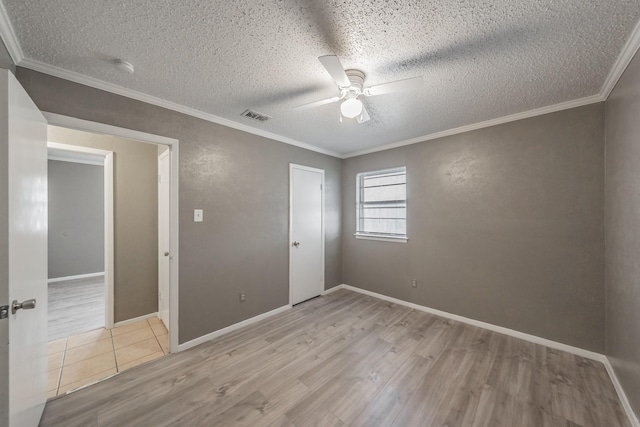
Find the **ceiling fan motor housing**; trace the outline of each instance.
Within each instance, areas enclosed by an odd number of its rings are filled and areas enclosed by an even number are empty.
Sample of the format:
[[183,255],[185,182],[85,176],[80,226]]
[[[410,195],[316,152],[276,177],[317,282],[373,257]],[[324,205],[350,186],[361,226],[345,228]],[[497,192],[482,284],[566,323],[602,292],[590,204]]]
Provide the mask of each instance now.
[[359,93],[363,93],[365,76],[364,72],[354,69],[350,69],[348,70],[344,70],[351,83],[350,89],[357,89]]

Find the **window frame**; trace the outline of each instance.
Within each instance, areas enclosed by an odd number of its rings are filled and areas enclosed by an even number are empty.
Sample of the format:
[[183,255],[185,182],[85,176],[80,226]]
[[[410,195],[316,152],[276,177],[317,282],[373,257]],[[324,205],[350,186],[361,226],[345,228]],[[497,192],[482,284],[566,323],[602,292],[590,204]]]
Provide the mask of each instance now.
[[[361,202],[363,189],[362,184],[364,177],[374,175],[403,171],[405,176],[405,197],[404,201],[405,205],[405,216],[408,216],[408,204],[406,186],[408,185],[407,174],[407,170],[406,166],[397,166],[397,167],[368,171],[360,172],[356,174],[356,231],[354,235],[356,239],[372,240],[381,241],[401,243],[406,243],[408,240],[407,224],[405,224],[405,234],[396,236],[373,233],[368,233],[359,231],[361,228],[362,215],[361,215],[363,203]],[[408,221],[406,217],[404,221]]]

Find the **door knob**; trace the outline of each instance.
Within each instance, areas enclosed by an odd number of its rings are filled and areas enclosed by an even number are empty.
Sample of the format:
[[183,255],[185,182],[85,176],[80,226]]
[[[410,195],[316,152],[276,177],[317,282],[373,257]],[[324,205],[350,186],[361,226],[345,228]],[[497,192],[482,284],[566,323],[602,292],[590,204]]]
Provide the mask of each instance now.
[[295,240],[292,244],[293,246],[298,247],[300,244],[300,242],[296,241]]
[[30,299],[25,301],[19,304],[17,300],[12,301],[12,314],[15,314],[19,309],[23,309],[27,310],[30,309],[34,309],[36,306],[36,299]]
[[164,256],[169,256],[170,253],[168,252],[164,252]]

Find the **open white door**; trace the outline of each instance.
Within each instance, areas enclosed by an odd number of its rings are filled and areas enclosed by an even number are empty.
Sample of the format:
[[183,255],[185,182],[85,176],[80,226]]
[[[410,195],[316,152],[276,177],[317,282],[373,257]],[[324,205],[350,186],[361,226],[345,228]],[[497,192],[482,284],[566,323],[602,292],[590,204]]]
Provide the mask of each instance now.
[[320,295],[324,289],[324,207],[323,196],[324,174],[323,170],[290,164],[290,303],[295,304]]
[[167,329],[169,329],[169,306],[170,284],[170,197],[170,151],[168,150],[159,155],[158,168],[159,181],[158,192],[158,214],[159,238],[158,242],[159,258],[159,264],[158,278],[159,282],[158,295],[158,310],[159,316]]
[[8,104],[8,140],[1,143],[8,143],[8,238],[9,258],[8,303],[24,303],[23,307],[9,313],[9,426],[14,427],[33,427],[38,425],[46,402],[47,382],[47,217],[47,122],[43,116],[13,75],[6,70],[0,70],[2,78],[2,101]]

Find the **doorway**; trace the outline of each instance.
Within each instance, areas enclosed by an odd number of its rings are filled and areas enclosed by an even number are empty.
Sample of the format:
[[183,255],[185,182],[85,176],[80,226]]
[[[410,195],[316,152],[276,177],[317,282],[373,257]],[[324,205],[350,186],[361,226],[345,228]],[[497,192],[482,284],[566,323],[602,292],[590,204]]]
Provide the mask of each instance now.
[[[5,415],[11,424],[38,425],[47,397],[48,360],[56,359],[47,355],[47,181],[47,125],[56,126],[169,146],[171,170],[170,189],[170,284],[168,346],[170,351],[178,351],[178,159],[178,141],[174,139],[82,120],[40,111],[10,71],[0,69],[0,98],[5,106],[0,118],[7,130],[0,145],[0,169],[6,172],[0,191],[7,199],[8,211],[0,215],[7,225],[2,232],[2,252],[4,257],[0,262],[0,272],[3,278],[0,288],[12,303],[0,309],[0,315],[8,317],[0,333],[4,338],[0,344],[0,349],[5,358],[5,371],[3,377],[7,386]],[[121,327],[130,330],[138,329],[137,321]],[[116,343],[113,334],[110,342]],[[157,165],[157,151],[154,160]],[[148,318],[146,324],[152,326]]]
[[49,295],[48,312],[48,340],[53,341],[101,328],[113,328],[113,152],[92,148],[48,142],[48,191],[49,195],[48,262],[48,291]]
[[[172,321],[174,317],[172,299],[176,285],[173,265],[175,242],[172,232],[176,220],[172,202],[177,201],[172,173],[173,161],[177,159],[177,148],[171,144],[159,145],[153,136],[115,128],[106,129],[101,125],[47,114],[47,119],[53,118],[55,126],[49,126],[49,140],[59,142],[70,138],[69,145],[104,149],[112,153],[111,191],[105,191],[112,196],[112,206],[109,210],[112,221],[110,229],[112,250],[105,250],[111,257],[112,278],[108,293],[111,297],[110,320],[105,322],[105,327],[49,343],[50,376],[49,397],[62,395],[170,353],[173,340],[177,342],[176,329]],[[162,268],[158,258],[161,238],[167,264]],[[166,178],[163,183],[160,177],[161,167]],[[161,298],[160,289],[164,290]]]
[[290,245],[289,249],[290,275],[290,304],[294,305],[320,295],[324,289],[324,170],[294,164],[290,164]]

